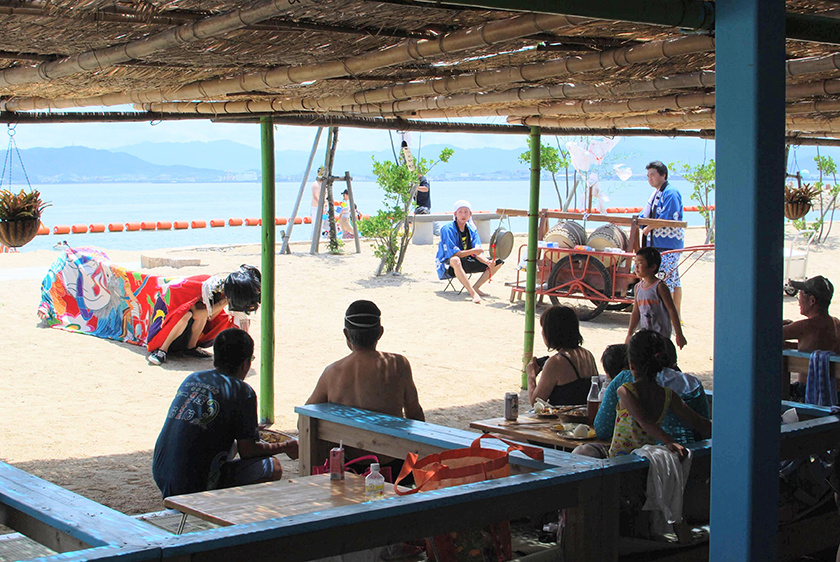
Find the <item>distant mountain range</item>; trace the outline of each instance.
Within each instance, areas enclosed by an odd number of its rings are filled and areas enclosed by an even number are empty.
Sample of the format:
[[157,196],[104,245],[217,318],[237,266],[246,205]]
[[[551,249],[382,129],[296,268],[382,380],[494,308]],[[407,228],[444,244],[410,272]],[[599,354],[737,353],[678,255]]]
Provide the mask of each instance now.
[[[260,169],[260,149],[230,141],[178,143],[142,143],[111,150],[100,150],[76,146],[60,148],[32,148],[19,151],[31,183],[174,182],[206,182],[259,181]],[[526,151],[523,138],[523,148],[506,150],[494,148],[466,149],[454,148],[455,152],[449,162],[436,167],[431,174],[435,180],[499,180],[528,179],[529,165],[518,161],[519,155]],[[630,166],[634,179],[645,179],[645,164],[655,158],[667,163],[679,162],[697,165],[714,156],[714,143],[706,144],[697,139],[638,138],[623,138],[609,156],[610,162]],[[334,175],[341,175],[348,170],[357,181],[373,181],[371,156],[380,161],[394,159],[391,149],[375,152],[338,149]],[[278,150],[275,155],[276,180],[281,181],[301,181],[309,154],[306,150]],[[797,156],[803,167],[812,167],[813,147],[801,147]],[[431,145],[423,147],[421,156],[434,160],[445,145]],[[12,182],[17,183],[26,182],[16,157],[13,153]],[[314,160],[311,178],[324,159],[323,147]],[[614,176],[611,165],[600,169],[601,178],[606,179]],[[552,136],[543,142],[555,142]],[[2,182],[7,184],[8,172]],[[671,177],[678,176],[675,169]]]

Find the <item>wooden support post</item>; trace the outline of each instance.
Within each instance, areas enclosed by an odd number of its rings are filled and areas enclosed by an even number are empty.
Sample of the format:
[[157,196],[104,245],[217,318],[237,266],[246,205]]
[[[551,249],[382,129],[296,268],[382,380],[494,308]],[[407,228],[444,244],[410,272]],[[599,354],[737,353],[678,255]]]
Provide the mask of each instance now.
[[281,254],[286,254],[290,253],[289,244],[294,224],[304,192],[307,186],[309,175],[323,129],[323,127],[318,127],[315,138],[301,183],[297,197],[286,229],[281,248]]
[[785,4],[783,0],[730,0],[716,3],[716,116],[717,214],[714,329],[714,373],[715,387],[712,466],[710,560],[764,561],[777,559],[779,482],[779,386],[775,381],[781,376],[782,318],[782,272],[785,106]]
[[357,223],[356,208],[352,186],[352,181],[349,171],[345,171],[344,181],[346,182],[349,198],[349,202],[351,222],[353,228],[355,247],[356,253],[360,253],[360,246],[359,233]]

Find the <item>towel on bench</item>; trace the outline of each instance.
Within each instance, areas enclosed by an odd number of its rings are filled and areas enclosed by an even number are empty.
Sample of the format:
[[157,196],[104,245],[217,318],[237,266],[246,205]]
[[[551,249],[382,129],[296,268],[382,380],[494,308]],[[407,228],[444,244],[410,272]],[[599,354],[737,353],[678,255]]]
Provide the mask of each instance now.
[[646,511],[652,511],[651,524],[651,531],[660,535],[673,532],[672,524],[682,522],[683,496],[691,465],[691,451],[681,462],[678,455],[661,445],[646,445],[631,452],[636,455],[649,460],[650,466],[647,479],[646,494],[647,500],[642,509]]
[[805,403],[821,406],[833,406],[837,404],[837,388],[836,381],[831,374],[830,363],[831,351],[818,351],[811,352],[809,363],[809,367],[805,395]]

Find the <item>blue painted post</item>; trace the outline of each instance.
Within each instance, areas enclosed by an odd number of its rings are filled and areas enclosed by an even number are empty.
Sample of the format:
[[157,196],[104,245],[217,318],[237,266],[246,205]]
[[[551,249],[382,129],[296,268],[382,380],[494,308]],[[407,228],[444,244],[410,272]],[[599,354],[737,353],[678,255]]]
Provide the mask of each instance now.
[[262,185],[262,254],[261,310],[260,401],[260,422],[269,425],[274,422],[274,331],[275,301],[274,297],[275,271],[275,172],[273,122],[271,117],[261,117]]
[[778,510],[779,422],[780,401],[783,216],[785,86],[784,63],[785,4],[783,0],[722,0],[716,3],[716,94],[717,231],[716,236],[714,394],[710,560],[766,561],[776,559]]

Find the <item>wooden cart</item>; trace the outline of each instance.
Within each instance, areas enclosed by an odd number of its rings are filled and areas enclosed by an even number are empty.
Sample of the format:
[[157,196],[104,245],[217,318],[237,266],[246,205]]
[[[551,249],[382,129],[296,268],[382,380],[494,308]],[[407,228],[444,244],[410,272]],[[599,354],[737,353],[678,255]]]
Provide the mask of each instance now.
[[[537,255],[537,275],[535,293],[540,296],[548,296],[553,304],[566,304],[575,309],[580,320],[591,320],[606,310],[629,310],[634,302],[633,288],[639,279],[631,272],[632,261],[640,242],[639,226],[665,227],[670,226],[686,228],[687,222],[591,214],[584,220],[596,222],[605,222],[630,227],[628,251],[604,251],[569,248],[546,247],[541,243]],[[584,218],[583,214],[544,210],[540,211],[539,238],[543,239],[547,233],[549,219],[580,220]],[[714,249],[714,245],[700,245],[663,253],[681,253],[680,265],[692,258],[694,262],[705,253]],[[518,293],[525,293],[525,273],[518,269],[516,280],[512,285],[512,298]],[[527,216],[527,211],[511,209],[497,209],[499,214],[510,216]],[[519,248],[518,264],[527,258],[527,245]]]

